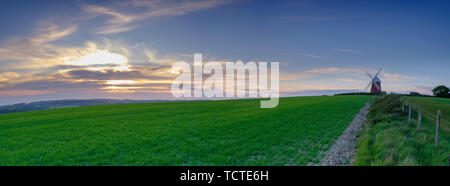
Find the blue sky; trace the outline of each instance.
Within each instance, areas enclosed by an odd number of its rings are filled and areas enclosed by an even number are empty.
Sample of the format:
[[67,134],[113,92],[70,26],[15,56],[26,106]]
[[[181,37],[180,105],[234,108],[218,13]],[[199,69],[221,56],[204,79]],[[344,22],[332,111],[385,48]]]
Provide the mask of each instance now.
[[[450,61],[450,1],[268,1],[263,0],[235,1],[231,0],[163,1],[82,1],[29,1],[1,1],[0,13],[0,104],[7,104],[40,100],[86,98],[147,99],[172,99],[167,88],[174,76],[169,73],[171,63],[181,60],[192,61],[191,54],[202,53],[207,60],[222,61],[280,61],[280,90],[282,96],[331,94],[337,92],[364,90],[369,80],[365,73],[367,69],[373,72],[382,66],[383,70],[380,76],[384,90],[404,93],[414,91],[430,94],[430,89],[439,84],[448,85]],[[126,65],[120,64],[124,68],[106,67],[98,64],[70,65],[88,55],[98,54],[119,55],[126,59]],[[110,84],[107,80],[127,80],[136,81],[133,85]]]

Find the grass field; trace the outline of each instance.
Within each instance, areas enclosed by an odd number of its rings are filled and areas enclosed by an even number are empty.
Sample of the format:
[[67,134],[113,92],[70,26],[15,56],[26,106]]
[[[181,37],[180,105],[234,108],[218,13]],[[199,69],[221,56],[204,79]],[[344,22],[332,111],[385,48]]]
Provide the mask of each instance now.
[[450,99],[446,98],[426,97],[403,97],[403,100],[404,98],[406,105],[410,101],[411,101],[415,115],[412,117],[417,118],[417,110],[419,105],[423,106],[422,107],[422,113],[425,118],[435,123],[436,121],[437,111],[440,110],[441,112],[441,129],[446,131],[446,133],[450,133]]
[[318,162],[321,156],[319,152],[327,150],[341,134],[366,102],[371,99],[371,96],[320,96],[318,97],[303,97],[281,98],[278,107],[271,109],[259,109],[260,101],[256,99],[240,100],[132,104],[84,107],[5,114],[0,115],[0,165],[306,165],[311,162]]
[[[378,99],[373,103],[368,115],[369,123],[363,131],[358,146],[357,159],[355,165],[406,165],[423,166],[438,165],[449,166],[450,160],[450,133],[448,129],[449,124],[443,120],[449,120],[450,105],[448,99],[425,97],[408,97],[392,96],[385,99]],[[439,108],[442,112],[442,119],[439,138],[440,138],[438,149],[435,146],[436,112]],[[408,123],[407,114],[407,109],[402,112],[401,105],[409,102],[412,101],[413,109],[412,120]],[[417,129],[417,111],[418,105],[422,105],[423,110],[422,125],[421,129]]]

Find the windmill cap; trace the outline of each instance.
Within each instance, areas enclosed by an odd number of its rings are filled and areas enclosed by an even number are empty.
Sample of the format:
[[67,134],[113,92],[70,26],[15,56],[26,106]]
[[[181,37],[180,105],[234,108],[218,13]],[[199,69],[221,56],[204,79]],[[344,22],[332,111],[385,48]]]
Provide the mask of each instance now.
[[377,77],[379,76],[377,76],[373,78],[373,81],[376,82],[381,82],[381,80]]

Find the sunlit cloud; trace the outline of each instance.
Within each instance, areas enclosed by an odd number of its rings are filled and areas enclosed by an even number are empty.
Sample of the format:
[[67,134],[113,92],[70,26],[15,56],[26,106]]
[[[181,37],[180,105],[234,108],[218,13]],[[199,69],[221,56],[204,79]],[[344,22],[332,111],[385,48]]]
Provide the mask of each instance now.
[[[68,36],[74,32],[73,28],[59,29],[55,25],[49,29],[39,29],[38,35],[23,39],[19,39],[0,45],[0,67],[5,72],[0,72],[0,96],[21,96],[58,93],[77,91],[88,89],[102,91],[110,93],[119,93],[123,94],[140,92],[139,90],[149,93],[153,91],[161,93],[167,91],[174,75],[169,73],[171,63],[178,61],[178,57],[170,55],[159,56],[157,51],[148,48],[144,45],[128,45],[122,42],[105,39],[98,41],[87,41],[83,46],[62,46],[50,43]],[[127,85],[136,83],[136,86],[123,88],[107,85]],[[15,64],[5,63],[9,60],[17,60]],[[136,64],[130,63],[130,58]]]
[[0,83],[2,82],[6,82],[10,80],[15,79],[20,77],[20,74],[15,72],[3,72],[5,73],[0,73]]
[[[98,51],[98,52],[90,54],[88,54],[84,56],[80,59],[66,62],[67,65],[78,65],[82,66],[95,65],[104,65],[108,64],[125,65],[127,62],[127,58],[122,55],[114,53],[111,53],[107,51]],[[65,60],[70,60],[70,57],[66,57]]]
[[[244,58],[266,57],[268,56],[250,56],[234,50],[220,51],[213,47],[203,48],[203,41],[190,45],[183,42],[192,42],[186,36],[192,32],[185,34],[175,31],[169,34],[180,34],[179,37],[148,40],[158,35],[148,37],[144,34],[162,34],[160,28],[169,29],[168,25],[173,26],[171,18],[188,14],[199,13],[193,17],[199,17],[201,11],[212,15],[216,12],[211,10],[239,1],[232,0],[116,0],[107,2],[89,1],[77,1],[77,6],[71,7],[69,17],[59,11],[51,11],[50,17],[36,16],[40,20],[34,20],[35,25],[31,25],[27,28],[11,26],[12,29],[23,29],[17,33],[5,34],[0,45],[0,100],[4,102],[10,97],[19,96],[48,95],[45,99],[53,99],[58,96],[69,95],[75,98],[83,94],[87,97],[115,96],[120,95],[124,98],[150,98],[146,95],[155,95],[170,99],[170,85],[177,76],[180,69],[171,69],[173,62],[186,61],[192,65],[193,57],[191,53],[173,53],[173,51],[185,51],[202,53],[209,51],[217,56],[204,55],[203,62],[215,61],[222,64],[226,61],[236,61],[235,53]],[[316,94],[360,90],[364,88],[370,79],[365,73],[382,59],[372,56],[372,64],[345,61],[348,56],[339,54],[360,54],[349,56],[353,58],[361,57],[369,52],[356,48],[347,48],[343,46],[358,46],[352,41],[340,43],[344,48],[338,48],[332,45],[326,45],[322,48],[313,43],[300,43],[294,48],[284,41],[296,41],[310,31],[306,28],[305,32],[295,32],[294,35],[273,36],[287,46],[271,51],[284,55],[280,67],[280,90],[283,95],[306,94]],[[394,70],[385,64],[385,70],[380,74],[383,90],[405,92],[414,90],[422,93],[429,92],[430,87],[425,88],[417,85],[435,85],[445,83],[445,79],[438,82],[428,79],[423,74],[406,70]],[[269,16],[283,22],[280,26],[301,23],[329,23],[339,17],[331,15],[311,15],[300,12]],[[202,28],[208,35],[217,34],[214,29]],[[163,21],[170,21],[159,26],[143,28],[147,25],[158,24]],[[143,29],[138,32],[122,34],[114,34],[132,31],[137,29]],[[273,38],[269,35],[264,42],[271,42]],[[254,37],[247,37],[245,41],[254,41]],[[236,35],[230,35],[230,41],[234,41]],[[221,46],[229,46],[228,43],[217,43]],[[231,13],[231,8],[220,13]],[[12,20],[21,23],[19,19],[14,18]],[[396,57],[387,55],[382,58]],[[138,94],[142,97],[131,97]],[[251,31],[245,26],[245,31]],[[254,54],[250,49],[248,54]],[[247,32],[239,35],[246,36]],[[188,17],[188,23],[192,17]],[[248,17],[250,21],[254,17]],[[255,52],[260,50],[256,47]],[[264,35],[254,35],[259,37]]]
[[[95,70],[100,71],[109,69],[113,69],[119,71],[129,71],[131,66],[131,65],[128,64],[128,61],[126,57],[122,55],[116,53],[112,53],[107,51],[99,50],[99,51],[82,56],[80,59],[72,60],[71,57],[64,57],[65,63],[66,65],[85,66],[92,66],[94,67],[89,67],[85,69],[91,70]],[[113,65],[111,66],[106,66],[108,65]],[[107,65],[105,66],[102,65]]]
[[41,34],[38,35],[30,38],[29,39],[30,42],[38,44],[46,43],[60,39],[72,34],[78,29],[77,25],[70,26],[66,28],[62,29],[60,29],[58,25],[51,23],[47,24],[49,25],[44,25],[45,27],[40,29]]
[[115,85],[128,84],[136,84],[137,82],[138,81],[130,80],[107,80],[105,84],[111,85]]
[[100,88],[108,93],[118,93],[122,94],[135,93],[170,93],[170,87],[168,86],[108,86]]
[[104,87],[101,89],[141,89],[146,87],[128,87],[114,86],[107,86],[109,87]]
[[413,87],[412,91],[418,92],[422,94],[428,95],[432,95],[433,94],[432,91],[434,87],[422,86],[417,85]]
[[26,38],[15,38],[11,39],[0,46],[0,61],[15,61],[13,65],[3,66],[5,65],[0,64],[4,70],[20,70],[32,68],[40,68],[61,63],[63,55],[66,54],[71,53],[70,49],[64,47],[60,47],[52,44],[50,42],[58,40],[73,34],[76,30],[78,26],[72,26],[65,28],[61,28],[51,23],[47,28],[38,28],[36,35]]
[[5,90],[0,90],[0,96],[29,96],[43,94],[51,94],[55,92],[52,90]]
[[405,75],[400,74],[396,73],[382,73],[380,77],[384,79],[385,82],[402,82],[417,79],[417,77]]

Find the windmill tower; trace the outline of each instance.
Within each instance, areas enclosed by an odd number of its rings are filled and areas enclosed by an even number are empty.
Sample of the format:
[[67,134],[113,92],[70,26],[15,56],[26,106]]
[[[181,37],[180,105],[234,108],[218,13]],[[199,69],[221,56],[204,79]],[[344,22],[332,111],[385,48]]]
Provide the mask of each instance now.
[[380,68],[377,73],[373,77],[367,70],[367,75],[369,76],[371,80],[370,79],[369,83],[365,89],[366,91],[368,87],[371,86],[370,93],[380,93],[382,91],[381,86],[381,81],[378,77],[378,76],[382,69]]

